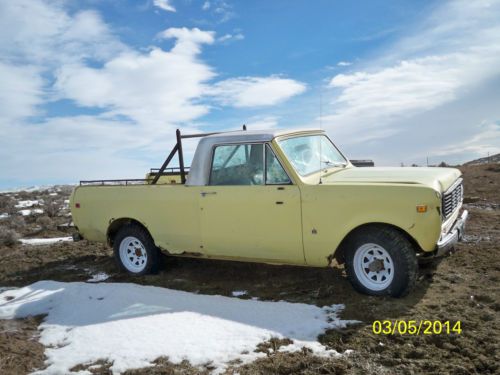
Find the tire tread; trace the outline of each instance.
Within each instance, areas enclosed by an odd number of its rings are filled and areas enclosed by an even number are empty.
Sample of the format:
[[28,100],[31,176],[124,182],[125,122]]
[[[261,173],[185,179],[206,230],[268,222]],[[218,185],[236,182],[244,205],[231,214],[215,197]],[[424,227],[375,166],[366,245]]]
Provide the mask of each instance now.
[[[136,224],[131,223],[123,226],[119,229],[114,239],[113,246],[113,250],[116,262],[117,262],[121,271],[133,275],[137,275],[137,276],[157,273],[158,269],[158,249],[148,231]],[[147,252],[148,260],[146,267],[143,271],[137,273],[133,273],[126,269],[126,268],[122,263],[120,258],[119,249],[120,244],[123,238],[128,236],[132,236],[138,238],[143,244]]]
[[[402,297],[408,294],[415,287],[418,270],[418,264],[414,247],[412,243],[401,233],[395,229],[386,226],[378,225],[367,228],[356,234],[347,242],[346,263],[346,271],[348,279],[355,289],[363,293],[373,295],[388,295],[394,297]],[[359,282],[354,271],[353,260],[355,251],[362,243],[373,242],[378,244],[385,248],[390,254],[394,263],[405,268],[402,270],[395,270],[395,277],[392,283],[386,289],[379,291],[374,291],[367,288]]]

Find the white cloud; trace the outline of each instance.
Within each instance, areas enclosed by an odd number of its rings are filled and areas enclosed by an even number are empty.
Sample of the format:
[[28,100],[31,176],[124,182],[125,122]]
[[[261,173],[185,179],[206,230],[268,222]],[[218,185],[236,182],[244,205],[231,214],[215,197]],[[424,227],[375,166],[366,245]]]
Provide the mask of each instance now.
[[[409,131],[414,117],[456,101],[500,75],[500,8],[500,1],[452,1],[440,6],[417,26],[408,28],[408,34],[382,53],[378,59],[372,59],[357,71],[346,74],[338,74],[331,79],[329,86],[332,91],[330,113],[323,118],[327,127],[347,144],[358,144],[380,139],[379,148],[386,147],[381,140],[395,139],[395,134]],[[465,141],[465,131],[454,131],[447,140],[450,146],[447,150],[452,150]],[[422,132],[432,132],[432,127],[444,126],[442,119],[427,118],[428,123],[419,125]],[[457,129],[472,125],[459,121],[445,126]],[[474,121],[479,124],[486,119],[478,115]],[[458,110],[463,112],[471,110],[466,106]]]
[[214,41],[214,37],[215,33],[211,31],[202,31],[197,28],[189,29],[184,27],[182,28],[170,28],[158,34],[159,39],[177,39],[176,43],[172,51],[173,53],[193,55],[200,53],[202,44],[212,44]]
[[4,29],[9,31],[0,34],[0,48],[2,52],[2,59],[16,63],[27,60],[52,66],[70,61],[85,59],[96,59],[103,60],[126,48],[113,34],[97,12],[90,10],[78,11],[71,17],[63,7],[61,2],[52,2],[19,0],[12,2],[0,2],[0,23]]
[[[209,112],[214,101],[229,105],[258,106],[264,104],[251,99],[252,85],[260,85],[267,80],[276,81],[295,92],[301,84],[291,80],[255,77],[236,78],[234,82],[247,82],[238,88],[230,88],[239,100],[230,101],[214,95],[214,87],[230,89],[227,80],[216,86],[216,70],[200,58],[202,47],[216,42],[216,33],[195,28],[170,28],[158,34],[158,39],[174,39],[174,46],[168,51],[155,46],[145,50],[138,50],[123,44],[97,12],[90,10],[81,10],[70,14],[63,2],[27,1],[0,2],[0,23],[9,26],[9,36],[5,33],[0,35],[0,128],[0,170],[5,171],[0,184],[10,180],[22,185],[42,181],[75,181],[79,179],[133,177],[142,177],[150,166],[160,163],[170,147],[174,129],[181,123],[185,132],[199,132],[193,122]],[[54,115],[43,105],[60,100],[74,104],[75,115]],[[284,100],[292,94],[276,92],[269,97],[272,104]],[[189,156],[196,144],[187,143],[185,148]]]
[[4,123],[41,114],[40,105],[54,99],[54,92],[47,87],[48,82],[54,69],[67,64],[75,64],[85,60],[102,61],[119,52],[128,49],[113,34],[97,12],[87,10],[77,12],[72,16],[68,15],[61,2],[30,1],[21,0],[13,2],[0,2],[0,23],[8,32],[0,33],[0,76],[2,80],[0,87],[0,120]]
[[236,15],[231,4],[230,4],[224,0],[215,0],[211,3],[211,7],[213,14],[219,17],[218,21],[219,23],[223,23],[228,21],[236,16]]
[[244,39],[244,35],[241,33],[233,34],[229,34],[229,33],[217,38],[217,42],[222,43],[229,43],[229,42],[242,40]]
[[167,52],[155,47],[149,53],[141,53],[134,51],[127,51],[106,62],[102,68],[91,68],[81,64],[64,66],[58,71],[55,87],[63,97],[73,99],[79,106],[103,108],[109,110],[109,114],[126,116],[145,126],[153,127],[183,121],[189,121],[208,113],[207,105],[194,104],[193,100],[202,96],[205,90],[204,83],[213,78],[215,74],[209,66],[197,60],[202,44],[210,44],[214,41],[213,33],[202,31],[198,29],[170,28],[160,34],[160,38],[175,38],[176,42],[172,50]]
[[246,124],[248,130],[264,130],[273,129],[278,127],[279,118],[276,116],[254,116],[247,121]]
[[[80,106],[97,107],[109,109],[111,114],[125,115],[138,122],[145,125],[172,123],[191,120],[208,113],[208,108],[204,105],[194,104],[192,100],[200,97],[205,89],[203,84],[215,75],[209,67],[197,61],[184,51],[176,53],[174,48],[170,53],[156,48],[146,54],[129,53],[120,55],[106,63],[102,69],[96,69],[83,66],[67,66],[62,68],[57,77],[56,87],[64,97],[75,100]],[[92,81],[92,85],[87,84]]]
[[347,61],[341,61],[337,63],[337,67],[338,66],[344,67],[352,65],[352,63]]
[[[376,116],[385,120],[389,119],[393,116],[409,116],[419,111],[431,109],[455,98],[460,87],[474,82],[464,81],[464,74],[467,70],[473,73],[478,68],[475,64],[482,65],[482,60],[472,61],[470,56],[466,57],[461,55],[447,55],[443,56],[433,56],[405,61],[401,61],[392,67],[381,69],[373,73],[359,72],[345,75],[340,73],[331,80],[330,86],[342,89],[335,102],[343,106],[339,112],[338,117],[359,116],[365,116],[369,118]],[[471,78],[478,78],[475,74],[471,74]]]
[[488,122],[483,122],[477,127],[476,134],[471,138],[461,142],[441,148],[430,151],[429,155],[436,156],[447,156],[465,153],[470,153],[484,156],[488,154],[493,154],[500,153],[500,123]]
[[[74,182],[80,179],[141,177],[151,165],[137,157],[138,151],[148,145],[147,139],[151,139],[153,130],[142,128],[130,123],[91,116],[70,116],[53,118],[33,124],[24,124],[17,122],[1,124],[2,134],[0,153],[0,170],[5,171],[8,178],[23,185],[29,184],[33,181],[51,181]],[[153,150],[147,150],[159,159],[159,146],[168,147],[167,141],[159,142]],[[165,132],[158,131],[157,136],[167,140]]]
[[211,4],[210,3],[209,1],[205,1],[202,6],[202,10],[206,10],[205,11],[209,9],[210,9]]
[[170,4],[170,0],[154,0],[154,6],[155,6],[165,11],[174,12],[176,12],[176,9]]
[[0,75],[2,82],[0,86],[0,128],[2,123],[7,123],[39,114],[38,106],[43,102],[43,80],[40,75],[40,69],[34,66],[16,66],[9,64],[5,64],[0,61]]
[[210,93],[220,102],[225,105],[231,105],[237,107],[268,106],[277,104],[286,100],[294,96],[302,93],[306,90],[306,86],[302,83],[291,79],[283,78],[276,76],[268,77],[244,77],[228,79],[217,83],[210,89]]

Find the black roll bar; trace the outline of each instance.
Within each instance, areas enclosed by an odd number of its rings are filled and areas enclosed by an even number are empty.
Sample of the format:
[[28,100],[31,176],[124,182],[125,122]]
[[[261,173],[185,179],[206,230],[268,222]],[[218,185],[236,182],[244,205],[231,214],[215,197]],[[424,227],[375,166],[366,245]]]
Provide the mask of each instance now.
[[[182,185],[186,182],[186,169],[184,165],[184,161],[182,145],[182,139],[195,138],[203,137],[211,135],[225,133],[230,133],[228,132],[220,132],[202,133],[186,135],[182,135],[179,129],[176,130],[176,144],[173,148],[165,161],[159,169],[151,183],[152,184],[156,184],[163,173],[175,155],[177,153],[178,153],[180,173]],[[243,130],[246,131],[247,129],[246,125],[243,125]]]

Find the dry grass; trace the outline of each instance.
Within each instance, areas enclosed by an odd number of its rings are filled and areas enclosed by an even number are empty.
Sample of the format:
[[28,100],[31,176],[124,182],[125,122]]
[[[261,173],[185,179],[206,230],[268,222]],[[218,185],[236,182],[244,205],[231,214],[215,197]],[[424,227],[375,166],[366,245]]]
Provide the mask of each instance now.
[[0,196],[0,213],[8,213],[9,215],[15,212],[15,200],[9,196]]
[[36,223],[43,229],[41,230],[50,230],[55,229],[56,225],[52,218],[48,216],[41,216],[36,219]]
[[9,228],[17,231],[24,229],[26,227],[26,223],[24,217],[16,215],[12,216],[11,216],[6,219],[4,219],[7,224]]
[[10,247],[13,246],[18,243],[19,238],[20,238],[19,234],[15,231],[6,227],[2,226],[0,228],[0,246],[6,246]]
[[58,216],[61,210],[61,203],[57,201],[58,200],[51,197],[45,200],[44,207],[45,212],[49,218],[53,218]]

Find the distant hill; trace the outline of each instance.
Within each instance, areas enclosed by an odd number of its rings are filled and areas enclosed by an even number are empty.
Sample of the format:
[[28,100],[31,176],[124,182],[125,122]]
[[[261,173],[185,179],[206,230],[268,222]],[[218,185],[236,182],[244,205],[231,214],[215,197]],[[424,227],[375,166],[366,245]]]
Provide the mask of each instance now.
[[463,164],[464,165],[477,165],[491,163],[500,163],[500,153],[487,157],[485,157],[474,160],[468,162]]

